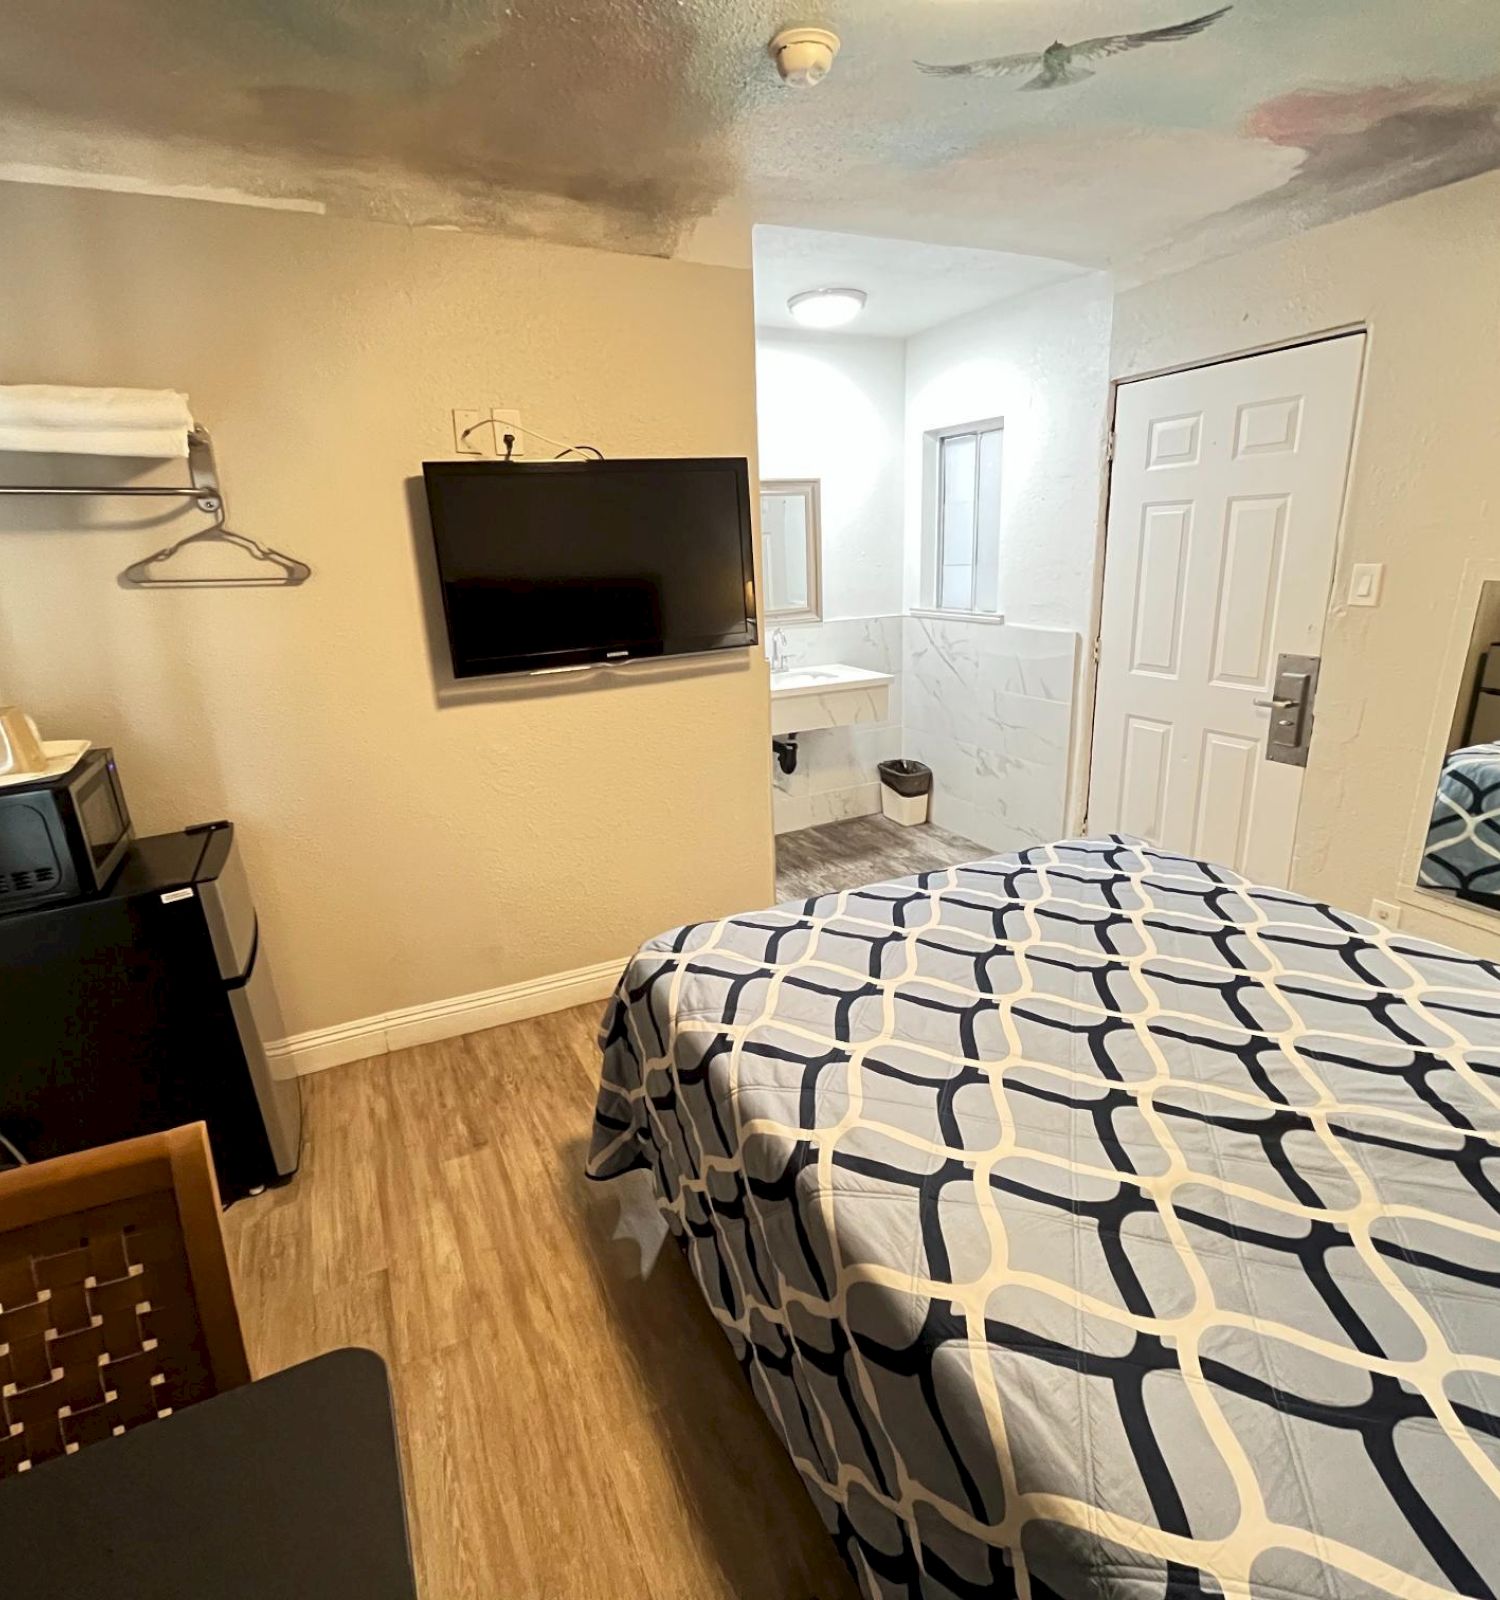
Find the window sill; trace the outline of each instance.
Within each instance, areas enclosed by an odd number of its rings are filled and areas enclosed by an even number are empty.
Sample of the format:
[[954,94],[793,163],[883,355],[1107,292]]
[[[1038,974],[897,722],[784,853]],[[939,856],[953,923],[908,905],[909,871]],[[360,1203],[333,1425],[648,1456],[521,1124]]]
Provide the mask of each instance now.
[[974,622],[988,624],[1002,624],[1006,621],[1003,613],[997,613],[924,607],[910,607],[908,614],[916,617],[943,621]]

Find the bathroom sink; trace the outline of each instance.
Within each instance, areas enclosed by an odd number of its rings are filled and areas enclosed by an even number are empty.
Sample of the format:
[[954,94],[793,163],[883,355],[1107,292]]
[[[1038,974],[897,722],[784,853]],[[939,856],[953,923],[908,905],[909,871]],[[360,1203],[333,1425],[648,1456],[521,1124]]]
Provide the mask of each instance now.
[[847,665],[829,665],[791,669],[771,674],[771,691],[774,698],[827,692],[832,687],[869,689],[889,685],[892,675]]
[[771,673],[772,721],[773,733],[779,735],[864,722],[884,722],[887,718],[892,675],[841,664],[831,664]]

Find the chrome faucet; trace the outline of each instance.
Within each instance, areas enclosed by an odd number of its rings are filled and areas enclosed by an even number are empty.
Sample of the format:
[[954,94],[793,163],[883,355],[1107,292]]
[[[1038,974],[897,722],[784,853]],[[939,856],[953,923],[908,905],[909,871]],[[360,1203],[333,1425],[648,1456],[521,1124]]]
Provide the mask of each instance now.
[[778,627],[772,630],[770,638],[770,668],[773,673],[783,672],[787,666],[787,640],[783,629]]

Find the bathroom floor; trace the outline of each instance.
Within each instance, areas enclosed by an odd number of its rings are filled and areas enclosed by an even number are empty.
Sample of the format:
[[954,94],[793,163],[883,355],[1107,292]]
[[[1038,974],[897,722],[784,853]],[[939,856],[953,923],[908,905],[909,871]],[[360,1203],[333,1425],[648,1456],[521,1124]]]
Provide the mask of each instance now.
[[984,858],[996,852],[929,824],[906,827],[878,815],[854,818],[780,835],[776,838],[777,901],[800,899]]

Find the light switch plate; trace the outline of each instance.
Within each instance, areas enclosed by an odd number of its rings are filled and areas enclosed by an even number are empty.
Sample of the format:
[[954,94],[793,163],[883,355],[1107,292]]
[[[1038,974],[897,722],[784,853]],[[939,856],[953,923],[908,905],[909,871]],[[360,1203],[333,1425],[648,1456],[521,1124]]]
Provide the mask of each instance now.
[[1348,593],[1348,604],[1352,606],[1373,607],[1380,603],[1384,572],[1383,563],[1361,563],[1355,565],[1351,571]]
[[[483,456],[494,454],[490,428],[476,426],[488,423],[490,412],[484,409],[453,409],[452,414],[455,453]],[[476,430],[465,437],[466,431],[472,428]]]

